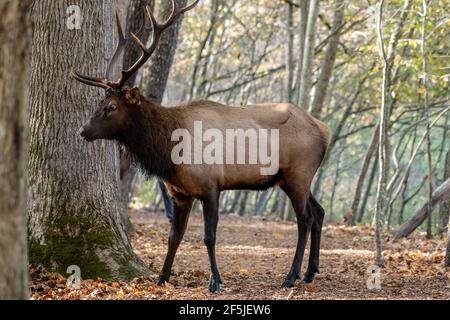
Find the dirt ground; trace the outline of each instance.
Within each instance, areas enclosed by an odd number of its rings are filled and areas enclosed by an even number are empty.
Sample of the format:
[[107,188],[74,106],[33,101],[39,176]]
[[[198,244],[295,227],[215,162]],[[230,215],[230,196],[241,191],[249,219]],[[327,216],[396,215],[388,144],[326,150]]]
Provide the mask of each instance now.
[[[443,267],[445,243],[442,239],[427,240],[424,235],[418,234],[393,244],[389,243],[388,235],[384,235],[383,267],[380,271],[380,290],[368,290],[367,285],[374,259],[374,230],[367,226],[349,227],[338,225],[325,225],[322,232],[321,271],[311,285],[298,284],[293,290],[280,287],[289,269],[294,254],[297,235],[296,224],[260,219],[221,215],[219,224],[217,248],[217,259],[224,283],[220,294],[208,293],[209,265],[206,250],[203,244],[203,221],[199,214],[192,214],[184,240],[177,254],[170,283],[163,287],[155,286],[156,276],[162,266],[165,254],[169,225],[163,213],[153,213],[145,211],[132,211],[131,216],[137,230],[131,239],[136,252],[156,275],[128,281],[83,280],[81,289],[68,289],[65,285],[65,280],[61,275],[48,273],[31,266],[32,290],[32,299],[258,299],[450,299],[450,270]],[[308,249],[304,258],[307,263]]]

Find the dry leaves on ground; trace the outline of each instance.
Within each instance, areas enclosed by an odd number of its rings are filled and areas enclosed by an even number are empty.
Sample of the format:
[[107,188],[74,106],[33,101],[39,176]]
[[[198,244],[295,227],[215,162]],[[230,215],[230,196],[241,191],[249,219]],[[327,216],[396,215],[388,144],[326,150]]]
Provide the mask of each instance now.
[[321,255],[321,272],[312,284],[304,285],[299,283],[294,289],[282,289],[280,286],[289,268],[294,254],[297,234],[296,224],[223,215],[219,224],[217,251],[218,264],[224,281],[222,293],[214,295],[208,292],[209,264],[203,242],[203,222],[199,215],[192,215],[184,240],[177,255],[170,283],[161,288],[155,285],[156,274],[161,268],[165,254],[169,226],[164,214],[141,211],[134,211],[130,213],[137,230],[132,239],[136,253],[144,260],[155,275],[127,281],[83,280],[80,289],[70,289],[65,286],[65,278],[61,275],[48,273],[36,267],[30,267],[32,299],[450,299],[450,271],[443,267],[445,244],[443,239],[428,240],[422,235],[417,235],[393,244],[389,243],[387,235],[384,236],[383,267],[380,271],[381,290],[368,290],[367,284],[374,255],[374,230],[367,226],[349,227],[337,225],[324,225]]

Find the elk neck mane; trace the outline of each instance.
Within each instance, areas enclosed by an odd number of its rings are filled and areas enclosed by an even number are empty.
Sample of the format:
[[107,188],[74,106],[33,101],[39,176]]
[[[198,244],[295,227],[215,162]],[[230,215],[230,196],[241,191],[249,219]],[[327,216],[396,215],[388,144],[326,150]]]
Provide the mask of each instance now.
[[124,146],[132,158],[148,176],[156,176],[166,181],[172,179],[175,173],[174,165],[171,159],[171,151],[174,144],[171,140],[172,132],[180,126],[175,114],[168,108],[164,108],[156,102],[142,97],[140,104],[129,107],[129,115],[130,123],[118,138],[119,143]]

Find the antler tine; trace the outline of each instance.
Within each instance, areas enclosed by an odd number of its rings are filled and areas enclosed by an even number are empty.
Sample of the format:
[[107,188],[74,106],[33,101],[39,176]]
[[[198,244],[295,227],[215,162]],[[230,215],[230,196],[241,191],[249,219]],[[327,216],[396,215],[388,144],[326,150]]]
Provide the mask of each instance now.
[[170,16],[164,24],[159,24],[150,8],[146,5],[146,11],[152,25],[153,32],[153,36],[152,43],[148,49],[137,36],[133,32],[131,35],[134,41],[135,41],[142,51],[142,54],[138,60],[127,70],[122,71],[122,75],[118,81],[114,83],[110,83],[110,85],[116,88],[121,89],[132,75],[139,70],[139,69],[150,57],[156,49],[157,47],[163,31],[173,24],[180,15],[190,10],[196,6],[200,0],[196,0],[190,5],[183,8],[177,10],[177,8],[175,0],[172,0],[172,11]]
[[177,9],[175,0],[172,0],[172,11],[170,16],[164,24],[159,24],[150,8],[146,5],[146,11],[152,25],[153,33],[152,43],[148,49],[134,33],[130,33],[132,38],[140,48],[142,52],[142,54],[138,60],[127,70],[123,70],[119,79],[115,82],[109,81],[112,71],[112,67],[118,59],[123,49],[126,45],[129,39],[125,38],[118,13],[116,11],[116,21],[118,36],[118,42],[114,53],[108,64],[104,79],[86,76],[84,76],[74,71],[71,72],[73,78],[87,85],[99,87],[106,89],[113,89],[119,92],[132,76],[150,57],[156,49],[160,40],[162,32],[174,23],[180,15],[194,8],[198,4],[200,0],[196,0],[190,5],[183,8]]
[[107,79],[111,79],[112,68],[119,58],[122,51],[126,45],[127,41],[127,39],[125,38],[123,30],[121,24],[118,12],[116,12],[116,23],[118,35],[118,39],[116,48],[114,53],[108,64],[105,74],[105,78]]
[[107,82],[103,79],[92,77],[90,77],[82,75],[75,71],[72,71],[71,73],[72,77],[78,81],[83,83],[87,85],[98,87],[105,89],[109,89],[111,87],[106,83]]
[[181,8],[177,10],[175,0],[172,0],[172,5],[173,9],[171,14],[170,16],[162,26],[163,30],[168,27],[182,14],[190,10],[196,6],[200,0],[197,0],[192,3],[192,4],[185,7]]

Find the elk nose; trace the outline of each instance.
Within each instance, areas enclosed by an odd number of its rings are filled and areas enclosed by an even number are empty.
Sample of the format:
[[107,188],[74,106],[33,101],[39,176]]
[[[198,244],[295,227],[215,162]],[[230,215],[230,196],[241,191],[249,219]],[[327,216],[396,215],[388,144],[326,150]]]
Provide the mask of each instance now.
[[82,127],[80,127],[77,133],[83,138],[85,139],[86,137],[86,132],[84,128],[84,126]]

